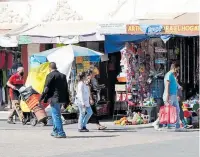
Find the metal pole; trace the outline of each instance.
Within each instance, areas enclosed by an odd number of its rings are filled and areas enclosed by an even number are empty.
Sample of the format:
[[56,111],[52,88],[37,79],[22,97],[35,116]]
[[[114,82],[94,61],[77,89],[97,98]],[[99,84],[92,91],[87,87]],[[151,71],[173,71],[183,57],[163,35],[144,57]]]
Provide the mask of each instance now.
[[180,42],[180,80],[182,83],[183,79],[183,60],[182,62],[183,57],[182,50],[183,52],[183,48],[182,45],[183,47],[182,43],[183,41],[181,37]]
[[188,46],[188,51],[187,49],[188,53],[188,75],[187,82],[190,83],[190,78],[189,74],[191,73],[189,73],[190,69],[190,66],[189,59],[190,61],[189,56],[189,52],[190,54],[189,50],[190,52],[189,43]]
[[196,53],[195,52],[196,42],[195,44],[196,40],[195,42],[195,37],[193,37],[193,71],[194,77],[193,75],[194,81],[193,79],[194,87],[195,89],[196,79],[196,72],[195,71],[196,67],[195,64],[196,66],[195,55]]
[[183,76],[184,76],[183,81],[185,84],[186,80],[186,74],[185,76],[186,70],[186,62],[185,49],[186,48],[185,43],[185,39],[184,37],[183,44],[183,53],[184,61],[183,65],[184,63]]

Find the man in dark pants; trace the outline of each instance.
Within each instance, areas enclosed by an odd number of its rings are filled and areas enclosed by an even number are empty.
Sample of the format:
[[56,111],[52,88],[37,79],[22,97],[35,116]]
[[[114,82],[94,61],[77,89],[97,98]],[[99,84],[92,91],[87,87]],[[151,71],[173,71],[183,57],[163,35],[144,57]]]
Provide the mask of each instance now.
[[66,75],[65,75],[61,73],[57,70],[56,63],[52,62],[51,62],[49,67],[50,69],[50,73],[47,75],[45,83],[44,90],[41,96],[40,101],[40,103],[43,99],[45,103],[49,98],[50,100],[50,104],[52,113],[53,125],[53,131],[50,135],[56,138],[66,138],[66,135],[63,129],[63,126],[61,116],[61,106],[64,104],[68,104],[69,102],[68,84],[67,83]]
[[24,117],[20,107],[19,97],[20,93],[18,92],[18,88],[19,89],[24,85],[24,81],[23,77],[24,73],[24,69],[23,67],[19,67],[18,69],[17,67],[17,73],[13,74],[9,79],[7,83],[7,85],[9,88],[9,95],[11,99],[12,107],[11,113],[9,114],[8,121],[6,121],[10,124],[16,124],[13,121],[13,116],[18,115],[20,120],[23,121]]

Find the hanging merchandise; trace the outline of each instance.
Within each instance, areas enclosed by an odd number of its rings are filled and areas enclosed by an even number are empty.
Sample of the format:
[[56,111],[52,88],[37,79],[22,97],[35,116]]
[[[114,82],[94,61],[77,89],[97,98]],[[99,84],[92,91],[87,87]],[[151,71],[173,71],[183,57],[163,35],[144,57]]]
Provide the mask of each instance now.
[[7,55],[7,69],[11,69],[13,65],[13,56],[12,52],[8,52]]
[[4,70],[2,70],[2,86],[5,87],[6,87],[7,82],[7,78],[6,71]]
[[5,68],[6,56],[6,54],[4,50],[0,51],[0,69],[1,69]]

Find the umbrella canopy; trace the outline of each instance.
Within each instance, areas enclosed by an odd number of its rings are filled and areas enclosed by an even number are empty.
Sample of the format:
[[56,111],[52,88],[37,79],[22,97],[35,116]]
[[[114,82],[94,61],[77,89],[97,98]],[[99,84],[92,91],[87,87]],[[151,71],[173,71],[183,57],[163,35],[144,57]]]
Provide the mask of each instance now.
[[57,65],[59,71],[65,74],[66,74],[67,78],[69,78],[71,66],[72,66],[72,62],[74,61],[74,57],[83,56],[99,56],[104,55],[101,53],[96,51],[83,47],[73,45],[70,45],[66,46],[55,48],[32,55],[30,59],[31,65],[31,66],[35,66],[39,65],[48,61],[51,62],[55,62]]
[[58,51],[63,53],[62,56],[64,53],[68,54],[69,52],[73,52],[74,56],[74,57],[85,56],[102,56],[103,54],[94,50],[87,48],[79,46],[73,45],[69,45],[67,46],[66,46],[55,48],[48,50],[38,53],[34,54],[34,56],[48,56],[58,52]]

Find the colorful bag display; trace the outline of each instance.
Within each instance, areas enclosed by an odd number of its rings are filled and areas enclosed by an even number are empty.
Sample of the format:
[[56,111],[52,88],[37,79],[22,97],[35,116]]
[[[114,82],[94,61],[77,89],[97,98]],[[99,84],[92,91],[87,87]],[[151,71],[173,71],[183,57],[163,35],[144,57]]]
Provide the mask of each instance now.
[[160,106],[159,116],[159,120],[160,124],[175,124],[177,120],[177,114],[176,107],[175,107],[171,105],[166,105],[161,107]]

